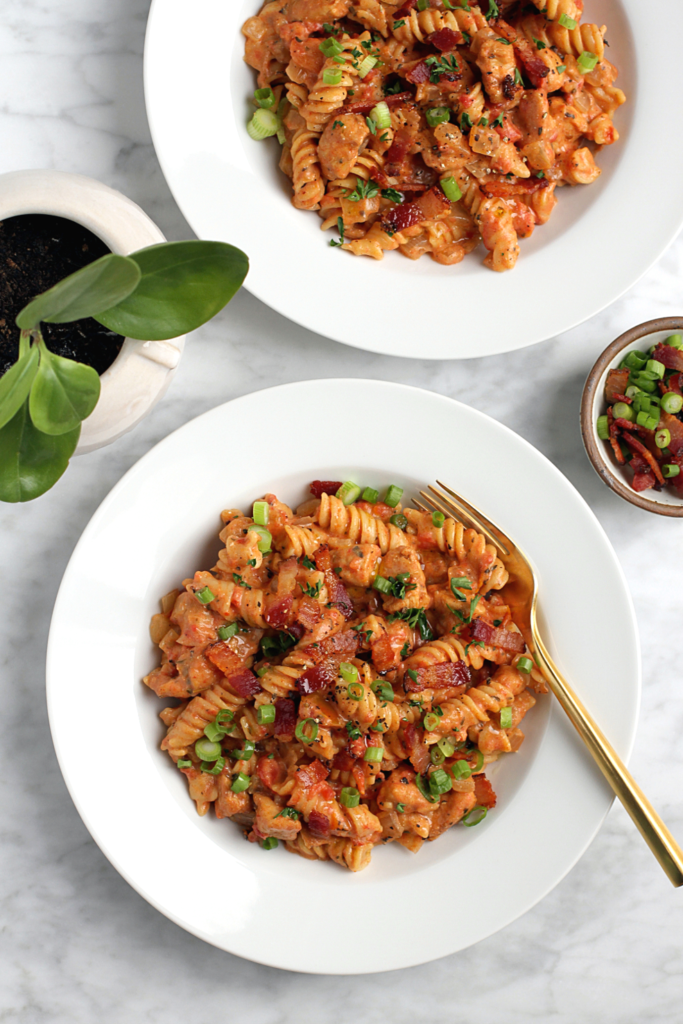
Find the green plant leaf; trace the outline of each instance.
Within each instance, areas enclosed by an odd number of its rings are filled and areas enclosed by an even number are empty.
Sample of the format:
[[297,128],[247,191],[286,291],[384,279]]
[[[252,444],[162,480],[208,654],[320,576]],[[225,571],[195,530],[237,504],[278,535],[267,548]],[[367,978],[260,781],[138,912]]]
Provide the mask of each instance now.
[[63,323],[93,316],[124,299],[134,290],[140,278],[140,271],[136,262],[130,258],[110,253],[68,276],[47,291],[39,295],[20,311],[16,318],[16,325],[25,330],[34,330],[40,322]]
[[0,380],[0,429],[12,419],[27,398],[38,369],[39,352],[37,346],[33,346],[30,350],[18,359],[16,363],[7,370]]
[[36,498],[53,486],[65,470],[78,442],[81,424],[76,429],[58,436],[45,434],[36,429],[30,419],[27,399],[16,414],[0,431],[0,500],[7,502],[24,502]]
[[100,393],[100,377],[92,367],[51,353],[41,339],[40,343],[41,355],[39,368],[30,391],[29,408],[32,421],[36,428],[45,434],[62,435],[72,430],[94,410]]
[[227,304],[242,284],[249,267],[247,256],[240,250],[226,243],[198,240],[157,244],[130,254],[139,266],[143,275],[135,291],[112,308],[97,314],[96,319],[105,326],[125,336],[141,340],[167,340],[196,329],[209,320]]

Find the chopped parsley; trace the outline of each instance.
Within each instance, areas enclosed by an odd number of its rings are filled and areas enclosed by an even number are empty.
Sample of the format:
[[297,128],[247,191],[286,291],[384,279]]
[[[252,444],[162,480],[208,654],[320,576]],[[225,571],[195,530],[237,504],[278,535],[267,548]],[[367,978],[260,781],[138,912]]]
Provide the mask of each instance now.
[[410,650],[410,645],[408,641],[406,641],[401,649],[400,656],[402,660],[409,656]]
[[261,639],[260,645],[262,654],[266,659],[279,656],[297,643],[297,637],[291,633],[285,630],[277,633],[275,637],[265,636]]
[[460,122],[460,128],[463,133],[470,131],[473,126],[473,123],[468,113],[466,112],[461,115]]
[[523,83],[522,77],[518,68],[515,68],[514,81],[516,85],[522,85]]
[[335,120],[333,124],[333,128],[337,128],[338,127],[343,128],[345,127],[344,122],[337,120]]
[[406,621],[411,628],[415,628],[419,631],[421,638],[426,641],[433,639],[433,632],[425,613],[424,608],[407,608],[388,616],[389,623],[398,620]]
[[499,16],[499,9],[497,3],[493,0],[489,0],[489,5],[488,10],[485,16],[488,21]]
[[361,738],[361,732],[357,725],[351,721],[346,722],[346,729],[350,739],[355,740]]
[[393,25],[393,29],[394,31],[401,28],[405,26],[405,19],[402,19],[395,21]]
[[430,67],[430,82],[433,84],[438,84],[442,76],[453,76],[458,72],[459,66],[457,59],[453,54],[449,56],[430,56],[425,59],[425,64]]
[[460,620],[462,624],[470,624],[472,621],[472,617],[475,609],[480,599],[480,595],[478,595],[472,599],[469,606],[468,616],[466,618],[459,610],[449,607],[449,610]]
[[503,115],[499,114],[491,123],[491,127],[503,127]]
[[310,597],[316,599],[319,595],[322,587],[323,581],[319,579],[315,586],[308,584],[307,583],[305,587],[300,584],[299,585],[303,593]]
[[545,43],[542,41],[532,36],[532,39],[536,47],[539,51],[544,49],[547,48]]
[[417,684],[418,680],[417,671],[413,669],[409,670],[407,670],[406,674],[408,675],[413,682]]
[[299,816],[299,812],[292,807],[286,807],[274,817],[280,817],[280,816],[297,820]]
[[328,35],[330,34],[334,34],[336,30],[335,30],[334,26],[329,23],[323,23],[323,29]]
[[308,556],[304,555],[301,560],[303,565],[310,570],[316,570],[317,566],[315,564]]
[[368,127],[372,135],[376,137],[377,131],[378,126],[376,121],[370,116],[366,116],[365,120]]
[[340,237],[339,241],[335,241],[334,239],[330,240],[329,245],[335,247],[342,247],[345,243],[343,218],[341,216],[337,218],[337,226],[339,233]]
[[242,577],[239,573],[234,571],[232,574],[233,579],[236,584],[247,589],[252,589],[250,585],[245,582]]
[[386,189],[381,189],[381,196],[389,201],[399,203],[403,202],[404,194],[397,190],[392,188]]
[[[400,80],[398,80],[390,85],[385,86],[384,89],[385,95],[394,95],[400,93],[402,89],[402,85]],[[401,22],[400,24],[405,24],[405,22]]]
[[376,197],[379,192],[379,187],[375,181],[364,181],[362,178],[356,177],[356,190],[346,194],[351,201],[358,202]]

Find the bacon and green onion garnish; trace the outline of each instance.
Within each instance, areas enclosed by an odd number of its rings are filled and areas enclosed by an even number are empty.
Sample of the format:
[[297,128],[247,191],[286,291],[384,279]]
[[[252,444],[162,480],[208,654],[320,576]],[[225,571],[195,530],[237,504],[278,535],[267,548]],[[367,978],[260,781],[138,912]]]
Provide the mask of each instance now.
[[605,396],[608,406],[607,413],[597,418],[597,437],[609,442],[617,464],[633,469],[632,488],[638,492],[653,488],[660,491],[667,485],[683,497],[683,335],[675,334],[656,344],[647,352],[635,350],[629,352],[618,366],[608,372],[605,388]]

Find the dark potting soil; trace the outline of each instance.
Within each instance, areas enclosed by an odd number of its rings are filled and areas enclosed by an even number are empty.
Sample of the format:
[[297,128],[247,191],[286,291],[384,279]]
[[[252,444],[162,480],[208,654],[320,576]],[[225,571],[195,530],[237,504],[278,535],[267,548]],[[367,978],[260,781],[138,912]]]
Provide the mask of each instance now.
[[[29,214],[8,218],[0,223],[0,376],[15,362],[18,354],[19,332],[14,318],[29,301],[65,277],[109,252],[108,247],[90,231],[75,222],[59,217],[40,214]],[[121,349],[123,337],[107,329],[91,317],[69,323],[40,325],[47,346],[53,353],[88,364],[101,374],[111,365]]]

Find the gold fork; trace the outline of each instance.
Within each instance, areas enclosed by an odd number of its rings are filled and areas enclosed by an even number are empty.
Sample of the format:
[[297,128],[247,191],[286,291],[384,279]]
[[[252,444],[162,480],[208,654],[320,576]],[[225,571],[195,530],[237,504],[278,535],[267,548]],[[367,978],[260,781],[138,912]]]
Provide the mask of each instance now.
[[481,533],[495,546],[510,577],[504,591],[507,603],[550,687],[602,772],[674,886],[683,886],[683,852],[587,710],[556,667],[541,637],[537,621],[537,579],[529,561],[512,540],[479,511],[445,484],[437,480],[438,488],[429,485],[429,492],[419,492],[425,503],[416,500],[415,505],[423,511],[436,510],[451,518],[457,519]]

